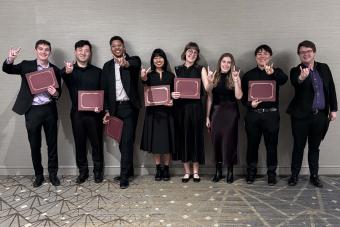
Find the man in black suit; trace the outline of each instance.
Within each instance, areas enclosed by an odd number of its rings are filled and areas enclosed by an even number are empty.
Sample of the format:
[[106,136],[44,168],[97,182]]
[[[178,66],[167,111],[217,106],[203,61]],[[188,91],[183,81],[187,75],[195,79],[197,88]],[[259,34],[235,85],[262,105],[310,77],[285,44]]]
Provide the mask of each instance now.
[[308,159],[310,174],[310,181],[314,186],[319,187],[323,186],[318,176],[319,162],[319,146],[327,131],[329,122],[336,120],[337,102],[336,92],[331,72],[327,64],[321,63],[315,61],[316,51],[316,47],[313,42],[306,40],[298,44],[297,52],[300,58],[301,62],[298,66],[291,69],[290,76],[291,82],[295,89],[295,94],[288,108],[287,113],[291,115],[291,123],[294,142],[291,167],[291,176],[287,183],[291,186],[297,185],[298,177],[302,164],[304,148],[308,139]]
[[48,169],[50,182],[55,186],[61,185],[57,176],[58,166],[57,141],[57,122],[58,116],[56,104],[56,100],[59,98],[61,90],[52,86],[48,87],[48,91],[34,95],[31,94],[25,74],[32,72],[39,71],[51,67],[53,67],[57,80],[60,86],[61,79],[59,69],[48,60],[51,53],[51,43],[45,40],[38,40],[35,45],[36,60],[27,61],[25,60],[16,65],[13,64],[21,49],[10,49],[9,54],[3,65],[3,71],[9,74],[16,74],[21,75],[21,86],[17,98],[13,107],[13,111],[21,115],[25,114],[25,120],[31,151],[31,155],[35,173],[35,180],[33,183],[33,187],[40,187],[44,181],[43,171],[43,167],[41,163],[41,130],[43,127],[46,137],[46,141],[48,148]]
[[126,53],[123,39],[119,36],[115,36],[110,39],[111,52],[114,58],[104,64],[102,74],[102,82],[105,94],[105,104],[107,113],[105,115],[102,122],[106,125],[108,116],[115,116],[123,120],[123,126],[122,135],[120,143],[121,161],[120,177],[116,178],[120,180],[120,188],[124,189],[129,186],[129,177],[133,177],[133,152],[135,136],[135,131],[137,123],[140,105],[140,101],[138,91],[138,81],[141,65],[141,59],[137,56],[130,56]]
[[79,169],[79,175],[76,181],[79,184],[84,183],[89,176],[86,142],[88,137],[91,144],[92,150],[92,158],[94,169],[93,168],[95,184],[103,181],[103,170],[104,162],[103,158],[102,123],[102,116],[98,110],[90,111],[78,111],[78,91],[83,90],[101,90],[101,69],[91,64],[90,65],[90,60],[92,52],[92,46],[90,42],[86,40],[80,40],[75,43],[75,52],[76,62],[65,62],[65,67],[62,71],[62,77],[68,88],[72,104],[71,113],[70,113],[75,144],[76,152],[76,162]]

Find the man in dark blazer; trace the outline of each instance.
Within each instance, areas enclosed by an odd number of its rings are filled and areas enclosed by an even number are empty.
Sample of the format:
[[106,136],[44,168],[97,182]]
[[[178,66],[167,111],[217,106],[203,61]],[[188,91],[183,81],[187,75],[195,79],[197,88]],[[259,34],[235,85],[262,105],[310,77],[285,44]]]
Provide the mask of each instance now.
[[59,69],[48,60],[51,53],[51,43],[45,40],[38,40],[35,45],[36,60],[27,61],[25,60],[16,65],[13,64],[21,49],[10,49],[9,54],[3,65],[3,71],[9,74],[16,74],[21,75],[21,86],[14,105],[13,107],[13,111],[21,115],[25,115],[25,121],[31,150],[31,154],[35,175],[35,180],[33,183],[33,187],[40,187],[44,181],[43,168],[41,161],[41,130],[43,127],[46,137],[46,141],[48,148],[48,169],[50,182],[55,186],[61,185],[57,176],[58,166],[57,141],[57,122],[58,116],[56,104],[56,101],[59,97],[61,92],[60,88],[55,88],[51,85],[46,92],[41,93],[34,95],[31,94],[28,83],[24,74],[42,70],[46,68],[53,67],[57,80],[60,86],[61,79]]
[[327,131],[329,122],[336,120],[337,104],[337,100],[335,87],[332,74],[327,64],[321,63],[315,61],[316,51],[316,47],[313,42],[306,40],[298,44],[297,52],[300,58],[301,62],[298,66],[291,69],[290,76],[291,83],[295,89],[295,94],[288,108],[287,113],[291,115],[291,123],[294,142],[291,167],[291,176],[287,183],[291,186],[295,186],[298,181],[298,177],[302,164],[304,148],[308,139],[308,159],[310,174],[310,183],[319,188],[323,186],[318,176],[319,162],[319,146]]
[[104,88],[105,98],[106,113],[103,120],[104,125],[108,122],[107,117],[110,116],[115,116],[123,120],[123,126],[122,135],[120,143],[121,161],[120,177],[116,178],[120,180],[120,188],[124,189],[129,186],[129,177],[133,177],[133,154],[135,135],[135,131],[137,123],[139,110],[140,106],[141,106],[138,91],[138,81],[141,65],[141,59],[137,56],[130,57],[125,51],[124,41],[120,36],[115,36],[110,39],[111,52],[114,58],[104,64],[102,74],[102,87]]

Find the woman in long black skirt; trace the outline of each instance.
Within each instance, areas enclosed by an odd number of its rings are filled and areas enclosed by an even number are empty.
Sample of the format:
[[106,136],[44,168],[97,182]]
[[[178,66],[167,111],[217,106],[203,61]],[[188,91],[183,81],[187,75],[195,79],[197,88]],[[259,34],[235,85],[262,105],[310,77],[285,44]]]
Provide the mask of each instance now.
[[239,75],[240,71],[235,69],[235,64],[234,57],[229,53],[224,53],[219,59],[217,66],[217,70],[213,73],[209,70],[208,74],[214,76],[212,91],[208,92],[206,122],[207,129],[210,129],[213,146],[215,154],[216,170],[215,174],[212,180],[217,183],[222,177],[222,165],[227,165],[227,176],[226,180],[229,184],[233,182],[233,167],[237,162],[238,136],[238,127],[239,111],[237,101],[242,98],[241,81]]
[[[174,151],[175,147],[174,128],[174,122],[172,110],[172,99],[168,104],[159,106],[150,106],[146,107],[146,110],[144,122],[142,137],[140,148],[145,151],[152,153],[154,157],[156,168],[155,180],[158,181],[162,180],[167,181],[170,179],[169,166],[171,155]],[[173,91],[173,82],[175,75],[171,72],[167,71],[168,63],[166,55],[162,49],[155,49],[152,54],[150,62],[151,67],[149,70],[141,69],[141,78],[143,83],[147,86],[170,85],[170,90]],[[163,157],[163,169],[161,166],[161,157]]]
[[[176,76],[180,78],[201,78],[201,89],[200,93],[201,95],[199,99],[178,99],[174,101],[176,137],[176,152],[172,160],[181,160],[183,163],[185,172],[181,182],[185,183],[188,182],[192,176],[194,182],[200,182],[199,169],[199,165],[205,163],[204,148],[204,136],[203,132],[204,126],[204,119],[202,99],[204,89],[207,90],[212,88],[212,78],[208,78],[207,70],[204,67],[197,64],[199,57],[200,50],[198,45],[193,42],[189,42],[185,47],[181,57],[185,64],[175,67]],[[181,95],[175,92],[173,98],[177,98]],[[191,173],[190,162],[193,162],[193,170]]]

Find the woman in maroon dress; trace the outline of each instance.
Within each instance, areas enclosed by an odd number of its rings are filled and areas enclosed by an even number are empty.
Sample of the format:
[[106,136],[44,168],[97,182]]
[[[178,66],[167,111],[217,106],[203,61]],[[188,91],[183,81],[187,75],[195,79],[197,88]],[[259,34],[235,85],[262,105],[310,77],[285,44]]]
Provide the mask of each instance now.
[[212,180],[217,183],[222,177],[222,165],[227,165],[227,176],[226,180],[229,184],[233,182],[233,165],[237,163],[238,133],[238,127],[239,111],[237,101],[242,98],[241,81],[239,75],[240,70],[236,71],[234,57],[229,53],[224,53],[219,59],[217,66],[217,70],[213,73],[209,70],[208,74],[213,76],[213,87],[212,91],[208,92],[206,119],[206,125],[209,130],[210,128],[213,146],[215,154],[216,172]]

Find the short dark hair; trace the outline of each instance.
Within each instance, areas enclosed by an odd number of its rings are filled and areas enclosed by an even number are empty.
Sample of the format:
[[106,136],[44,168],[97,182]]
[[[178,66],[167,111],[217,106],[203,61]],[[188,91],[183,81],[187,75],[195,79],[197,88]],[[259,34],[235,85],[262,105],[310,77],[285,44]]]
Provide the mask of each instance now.
[[264,50],[264,51],[268,52],[271,56],[273,55],[273,51],[272,51],[271,47],[266,44],[263,44],[261,45],[256,48],[254,53],[255,55],[256,56],[259,52]]
[[298,44],[297,50],[297,54],[299,54],[299,51],[301,47],[304,47],[311,48],[315,54],[316,50],[316,46],[313,42],[308,40],[305,40],[303,41]]
[[163,70],[166,70],[168,66],[168,62],[167,57],[165,53],[162,49],[158,48],[154,50],[151,57],[150,62],[151,69],[153,72],[156,68],[156,66],[154,64],[153,59],[158,56],[162,57],[164,60],[164,65],[162,67]]
[[51,51],[51,43],[49,41],[41,39],[41,40],[36,41],[35,45],[35,49],[38,49],[36,48],[40,45],[45,45],[49,46],[49,47]]
[[120,40],[118,41],[122,42],[123,46],[124,44],[124,40],[119,36],[113,36],[110,40],[109,44],[111,45],[114,40]]
[[185,47],[181,55],[181,59],[185,61],[186,59],[186,51],[189,49],[193,49],[197,51],[198,53],[197,58],[195,62],[195,63],[199,61],[200,57],[199,55],[200,51],[200,49],[197,43],[193,42],[189,42]]
[[91,53],[92,51],[92,47],[91,43],[87,40],[80,40],[76,42],[74,46],[75,46],[75,50],[78,48],[80,48],[86,45],[88,45],[90,49]]

